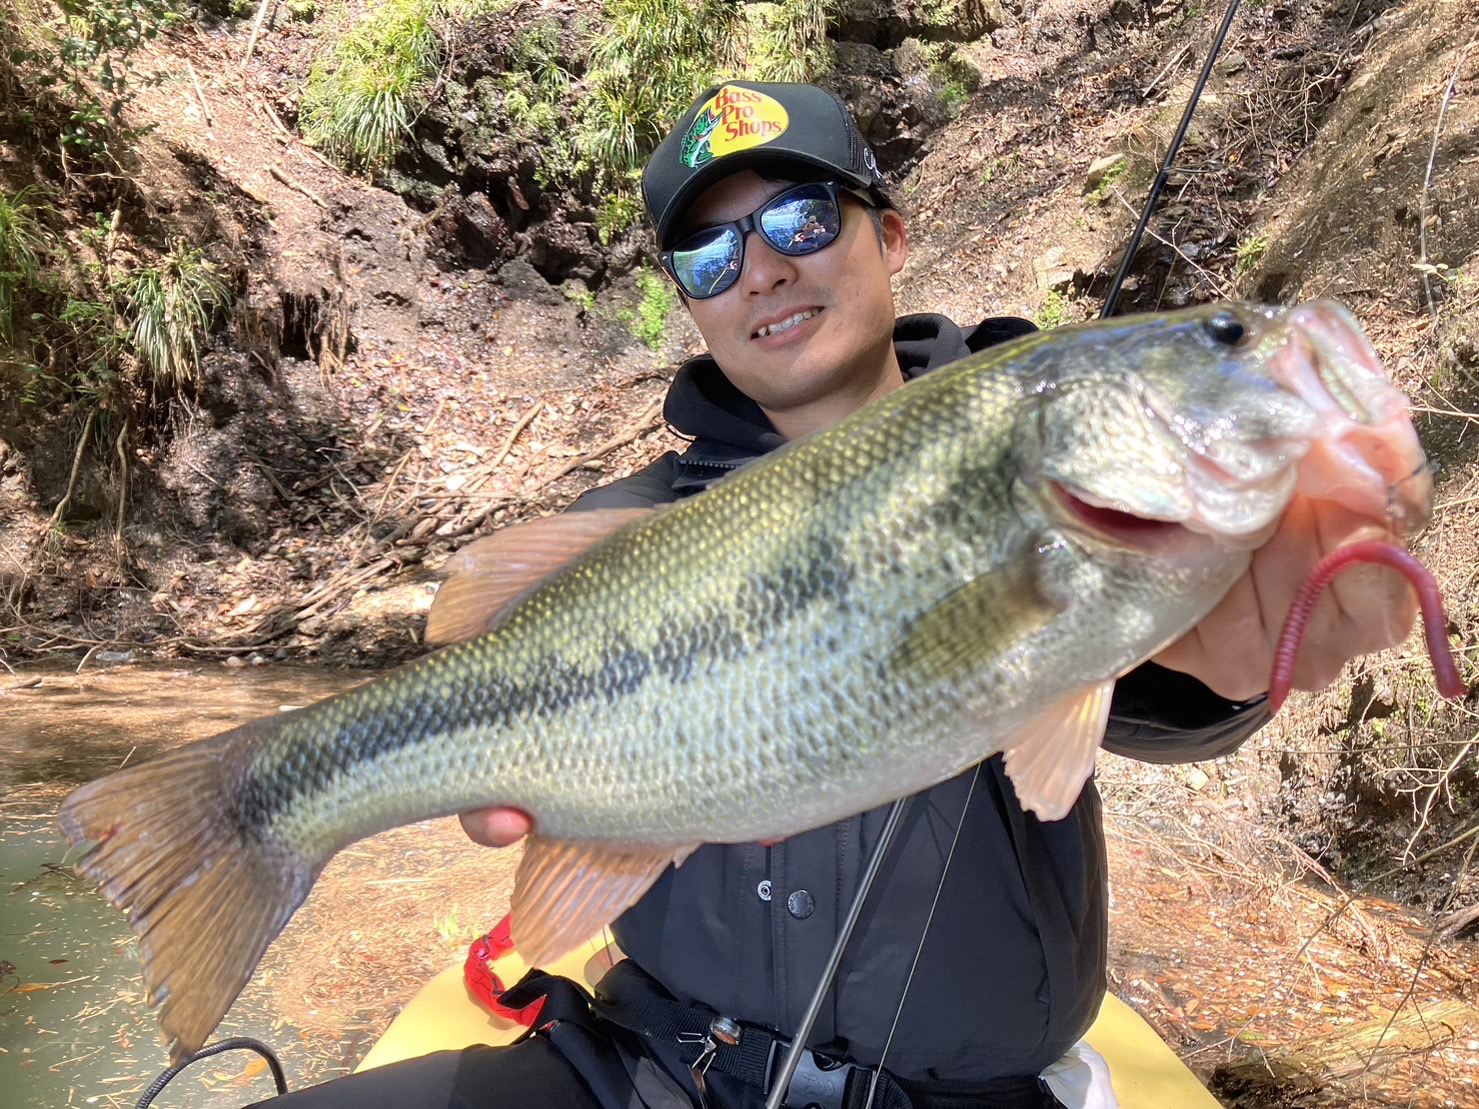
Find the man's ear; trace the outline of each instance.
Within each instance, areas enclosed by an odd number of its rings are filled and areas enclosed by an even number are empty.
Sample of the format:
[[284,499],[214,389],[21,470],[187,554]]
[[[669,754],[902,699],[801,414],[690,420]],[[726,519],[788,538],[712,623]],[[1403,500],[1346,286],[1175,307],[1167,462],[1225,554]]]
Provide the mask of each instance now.
[[908,256],[907,235],[904,222],[900,213],[893,208],[885,208],[878,212],[884,256],[890,276],[897,275],[903,268]]

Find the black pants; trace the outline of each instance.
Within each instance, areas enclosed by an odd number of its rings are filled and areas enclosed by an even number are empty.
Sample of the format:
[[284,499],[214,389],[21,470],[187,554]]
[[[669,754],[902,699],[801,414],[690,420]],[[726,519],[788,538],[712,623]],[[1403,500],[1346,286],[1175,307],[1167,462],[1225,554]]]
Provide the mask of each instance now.
[[259,1103],[262,1109],[494,1109],[524,1107],[531,1109],[601,1109],[601,1102],[570,1061],[547,1040],[536,1036],[505,1048],[472,1047],[459,1051],[443,1051],[359,1073]]

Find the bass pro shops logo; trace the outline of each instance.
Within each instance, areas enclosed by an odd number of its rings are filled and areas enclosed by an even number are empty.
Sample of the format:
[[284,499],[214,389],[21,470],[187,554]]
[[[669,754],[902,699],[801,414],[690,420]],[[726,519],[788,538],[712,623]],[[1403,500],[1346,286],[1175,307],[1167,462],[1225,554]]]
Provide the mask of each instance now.
[[683,164],[691,168],[699,167],[714,159],[772,141],[785,132],[789,124],[788,113],[779,102],[764,93],[735,86],[724,86],[701,107],[681,142],[680,157]]

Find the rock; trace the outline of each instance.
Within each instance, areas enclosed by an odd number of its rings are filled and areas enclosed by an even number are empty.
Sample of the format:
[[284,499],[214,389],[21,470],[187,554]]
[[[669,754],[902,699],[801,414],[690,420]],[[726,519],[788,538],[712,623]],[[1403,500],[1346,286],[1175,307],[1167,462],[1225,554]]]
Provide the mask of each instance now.
[[1099,157],[1090,166],[1086,174],[1084,189],[1085,194],[1099,188],[1110,171],[1125,163],[1125,156],[1122,152]]
[[484,193],[476,192],[469,195],[460,196],[446,204],[427,228],[427,256],[443,271],[496,267],[513,256],[514,247],[508,226]]
[[526,258],[514,258],[501,267],[497,272],[498,281],[509,298],[537,306],[556,307],[566,304],[566,299]]
[[1062,289],[1072,283],[1074,275],[1073,269],[1065,264],[1065,250],[1061,247],[1054,247],[1034,259],[1033,263],[1037,284],[1040,289]]
[[968,41],[979,39],[1005,24],[1007,20],[999,0],[841,0],[834,17],[838,38],[843,41],[862,42],[885,47],[894,46],[911,37]]

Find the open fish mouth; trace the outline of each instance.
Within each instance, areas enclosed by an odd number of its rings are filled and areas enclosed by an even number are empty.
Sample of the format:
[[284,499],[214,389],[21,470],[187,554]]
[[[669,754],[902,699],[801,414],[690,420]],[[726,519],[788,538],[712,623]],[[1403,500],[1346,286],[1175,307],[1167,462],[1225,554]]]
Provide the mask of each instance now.
[[1129,403],[1139,410],[1147,454],[1158,454],[1165,469],[1149,486],[1137,488],[1082,472],[1056,474],[1058,504],[1078,523],[1131,548],[1161,547],[1176,525],[1240,548],[1254,548],[1270,537],[1291,495],[1333,501],[1363,516],[1386,520],[1394,535],[1410,536],[1428,521],[1433,480],[1409,417],[1406,397],[1390,380],[1378,355],[1353,318],[1338,303],[1318,302],[1293,309],[1253,309],[1247,320],[1252,343],[1244,369],[1230,368],[1227,381],[1247,383],[1232,390],[1233,404],[1208,403],[1207,396],[1186,399],[1163,377],[1134,384]]
[[1152,518],[1135,514],[1110,504],[1104,503],[1085,490],[1076,490],[1056,479],[1049,484],[1052,492],[1065,515],[1084,528],[1123,547],[1147,551],[1160,551],[1193,531],[1182,521]]

